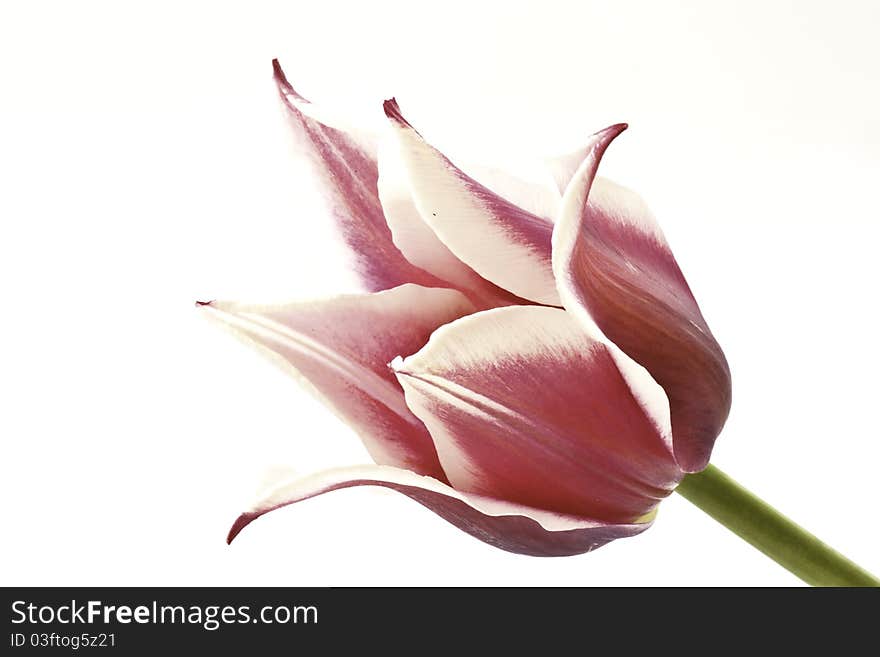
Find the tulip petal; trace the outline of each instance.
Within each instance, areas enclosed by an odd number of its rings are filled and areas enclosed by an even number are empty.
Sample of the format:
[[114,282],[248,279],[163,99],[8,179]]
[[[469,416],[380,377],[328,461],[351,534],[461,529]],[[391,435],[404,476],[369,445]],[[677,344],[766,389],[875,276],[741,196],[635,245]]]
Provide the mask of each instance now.
[[591,150],[592,141],[585,146],[568,153],[545,160],[545,164],[555,183],[560,195],[564,193],[569,183],[580,166]]
[[402,390],[386,363],[400,351],[418,350],[436,327],[473,311],[473,305],[455,290],[424,288],[410,284],[386,291],[367,295],[342,296],[327,300],[272,306],[217,302],[203,303],[203,309],[273,358],[320,398],[360,435],[368,451],[377,463],[395,465],[445,480],[433,443],[425,427],[407,408]]
[[332,491],[355,486],[379,486],[397,491],[428,508],[455,526],[482,541],[506,551],[533,556],[566,556],[588,552],[615,539],[636,535],[649,527],[654,517],[645,518],[636,523],[612,524],[581,517],[563,515],[478,495],[462,493],[439,481],[397,468],[381,466],[359,466],[331,470],[280,485],[237,519],[230,531],[227,539],[230,543],[246,525],[269,511]]
[[463,172],[432,146],[428,144],[403,116],[394,99],[385,102],[385,111],[392,125],[409,178],[414,201],[421,215],[448,249],[484,278],[518,296],[543,304],[559,305],[560,301],[552,273],[550,245],[552,222],[529,212],[502,197]]
[[408,261],[462,291],[481,308],[485,308],[522,303],[522,300],[483,278],[452,253],[424,220],[415,205],[402,161],[395,141],[389,137],[380,142],[379,153],[379,175],[378,184],[379,196],[394,243]]
[[555,220],[561,199],[561,194],[555,186],[552,179],[548,179],[546,167],[535,161],[528,159],[515,162],[506,159],[504,168],[462,161],[459,166],[464,173],[508,202],[532,215],[552,224]]
[[514,501],[521,504],[612,522],[629,522],[651,511],[674,487],[681,476],[664,435],[662,416],[650,413],[657,395],[665,403],[662,391],[637,365],[615,350],[598,335],[591,335],[564,310],[539,306],[497,308],[466,317],[437,329],[421,352],[391,363],[404,389],[408,406],[427,425],[450,483],[458,490]]
[[375,140],[370,136],[340,129],[341,122],[299,95],[289,83],[278,62],[273,60],[274,76],[297,146],[308,159],[343,238],[353,254],[355,268],[368,291],[378,291],[409,282],[430,286],[439,286],[443,283],[407,261],[393,243],[378,196],[377,180],[378,176]]
[[601,331],[635,361],[645,367],[666,392],[670,406],[674,453],[682,469],[688,472],[700,471],[708,464],[714,442],[727,418],[731,401],[730,371],[725,356],[712,334],[655,218],[636,194],[611,182],[593,179],[605,148],[624,128],[615,126],[597,134],[587,156],[566,190],[553,237],[553,265],[561,297],[566,308],[586,324],[597,324]]

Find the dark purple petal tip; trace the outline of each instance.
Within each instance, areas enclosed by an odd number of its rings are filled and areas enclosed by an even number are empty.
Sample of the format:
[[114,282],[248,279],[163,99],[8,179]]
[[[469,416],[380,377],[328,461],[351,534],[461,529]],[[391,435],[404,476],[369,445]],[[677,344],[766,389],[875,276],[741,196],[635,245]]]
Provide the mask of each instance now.
[[273,76],[279,91],[283,98],[285,96],[291,96],[299,100],[306,101],[304,97],[295,90],[288,80],[277,58],[272,60],[273,72]]
[[411,127],[408,121],[405,119],[395,98],[384,100],[383,107],[386,116],[391,120],[401,125]]
[[261,513],[253,512],[247,512],[241,514],[235,521],[229,531],[226,540],[227,544],[231,544],[241,531],[252,522],[261,515]]

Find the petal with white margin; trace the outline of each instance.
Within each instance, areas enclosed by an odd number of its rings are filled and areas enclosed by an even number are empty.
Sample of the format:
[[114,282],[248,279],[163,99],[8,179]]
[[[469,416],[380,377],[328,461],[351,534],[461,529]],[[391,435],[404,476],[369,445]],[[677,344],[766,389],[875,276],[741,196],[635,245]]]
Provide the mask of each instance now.
[[678,463],[687,473],[702,470],[708,463],[714,443],[727,417],[731,402],[731,375],[723,352],[711,332],[657,222],[642,200],[634,192],[609,182],[593,180],[605,148],[626,126],[615,126],[596,134],[588,155],[567,187],[553,236],[553,266],[563,305],[586,324],[597,324],[604,334],[632,359],[641,364],[664,389],[669,400],[674,451]]
[[295,91],[285,76],[277,60],[273,60],[274,78],[299,150],[309,161],[342,237],[352,253],[355,268],[368,291],[378,291],[409,282],[430,286],[441,286],[442,282],[408,262],[393,243],[378,195],[378,175],[375,140],[369,135],[347,132],[339,127],[340,121],[308,101]]
[[445,479],[432,441],[424,425],[409,411],[401,388],[386,363],[401,351],[415,351],[424,344],[434,328],[474,311],[472,304],[459,292],[447,289],[425,288],[410,284],[386,291],[367,295],[348,295],[324,300],[271,306],[212,301],[201,305],[206,312],[275,360],[320,398],[360,435],[368,451],[377,463],[401,466],[423,474]]
[[479,306],[484,308],[523,303],[520,299],[483,278],[451,252],[438,238],[431,227],[425,222],[415,205],[406,172],[396,142],[390,134],[380,142],[378,159],[379,165],[378,191],[387,223],[395,245],[410,262],[464,292]]
[[484,542],[506,551],[533,556],[568,556],[588,552],[616,539],[636,535],[650,526],[654,516],[644,518],[635,523],[613,524],[580,517],[554,513],[483,496],[462,493],[436,480],[397,468],[378,466],[362,466],[334,469],[279,485],[250,509],[239,516],[226,539],[230,542],[252,521],[270,511],[335,490],[357,486],[380,486],[397,491],[428,508],[453,525]]
[[553,179],[560,195],[564,194],[565,190],[578,168],[590,152],[591,144],[562,155],[545,159],[545,165]]
[[502,198],[521,209],[550,223],[555,221],[562,195],[547,175],[546,167],[539,162],[529,158],[514,160],[507,156],[504,161],[504,168],[495,165],[477,164],[466,161],[460,162],[460,168],[464,173]]
[[673,490],[681,476],[665,436],[664,417],[652,412],[659,396],[661,410],[666,401],[661,390],[640,367],[602,341],[601,334],[591,335],[563,309],[534,306],[493,309],[463,318],[437,329],[422,351],[391,363],[405,391],[408,407],[428,426],[449,482],[458,490],[514,501],[520,504],[618,523],[630,522],[647,513]]
[[385,111],[392,125],[409,178],[414,201],[421,215],[448,249],[484,278],[518,296],[543,304],[560,305],[551,267],[550,239],[552,231],[552,222],[529,212],[505,199],[464,173],[435,148],[427,143],[403,116],[394,99],[385,102]]

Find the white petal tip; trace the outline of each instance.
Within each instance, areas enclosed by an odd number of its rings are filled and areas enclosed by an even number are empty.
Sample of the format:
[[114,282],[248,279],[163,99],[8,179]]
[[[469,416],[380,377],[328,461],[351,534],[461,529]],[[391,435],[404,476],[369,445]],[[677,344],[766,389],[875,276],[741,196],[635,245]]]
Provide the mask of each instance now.
[[398,373],[402,373],[403,368],[404,364],[404,360],[402,356],[398,355],[387,365],[393,372]]

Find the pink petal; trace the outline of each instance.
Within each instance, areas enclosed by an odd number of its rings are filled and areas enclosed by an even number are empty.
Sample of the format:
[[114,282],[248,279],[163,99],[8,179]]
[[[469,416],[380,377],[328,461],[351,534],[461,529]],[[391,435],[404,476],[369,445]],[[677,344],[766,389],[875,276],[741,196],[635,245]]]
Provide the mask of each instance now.
[[211,301],[203,306],[205,310],[287,369],[327,404],[360,435],[368,451],[377,463],[395,465],[445,480],[433,443],[425,427],[407,408],[402,389],[386,365],[400,351],[414,351],[420,348],[437,327],[473,311],[473,305],[455,290],[424,288],[409,284],[391,290],[367,295],[342,296],[327,300],[272,306],[263,306]]
[[507,551],[534,556],[566,556],[588,552],[615,539],[636,535],[649,527],[653,517],[629,524],[612,524],[581,517],[558,514],[477,495],[462,493],[438,481],[396,468],[377,466],[362,466],[330,470],[279,486],[238,518],[229,532],[228,541],[232,541],[246,525],[269,511],[335,490],[356,486],[380,486],[397,491],[428,508],[458,528],[491,545]]
[[394,245],[379,201],[377,184],[378,174],[374,141],[371,137],[329,126],[339,123],[326,116],[326,112],[310,103],[296,92],[287,80],[278,62],[273,60],[274,76],[292,131],[303,154],[308,157],[319,184],[326,194],[326,200],[343,238],[353,253],[355,260],[355,268],[369,291],[377,291],[409,282],[430,286],[443,285],[436,278],[409,263]]
[[520,299],[483,278],[451,252],[423,219],[414,203],[408,179],[395,141],[389,138],[380,143],[378,190],[385,216],[395,245],[408,261],[466,294],[479,307],[484,308],[523,303]]
[[525,505],[617,523],[630,522],[654,509],[657,503],[671,492],[681,475],[665,438],[662,415],[652,415],[657,394],[664,403],[663,391],[635,364],[583,328],[578,321],[561,309],[533,306],[501,308],[478,313],[439,328],[421,351],[405,359],[391,362],[405,391],[408,406],[427,425],[450,483],[458,490],[499,498]]
[[587,324],[594,323],[631,358],[645,367],[665,391],[669,399],[675,456],[682,468],[687,472],[699,471],[708,464],[713,445],[727,417],[731,401],[730,372],[724,354],[712,334],[654,217],[636,194],[620,186],[593,178],[605,148],[626,126],[614,126],[597,134],[587,157],[566,190],[553,237],[553,264],[561,297],[566,308]]
[[560,305],[551,267],[550,239],[553,223],[513,204],[464,173],[424,140],[403,117],[395,100],[385,102],[385,111],[391,122],[409,178],[414,201],[421,215],[451,252],[484,278],[518,296],[540,303]]

